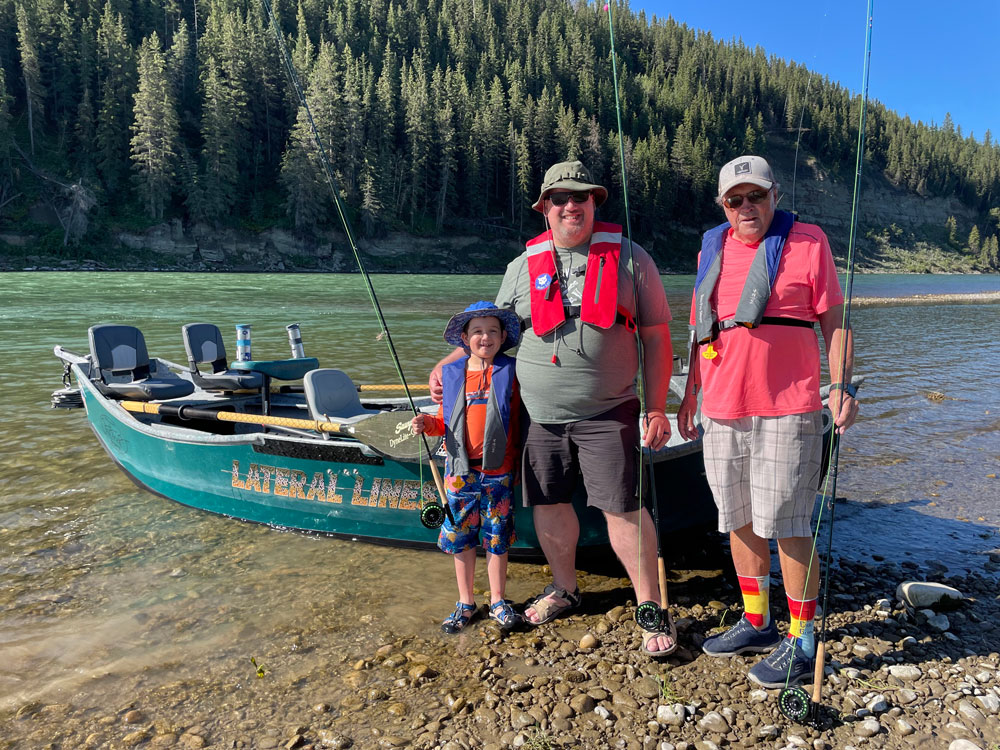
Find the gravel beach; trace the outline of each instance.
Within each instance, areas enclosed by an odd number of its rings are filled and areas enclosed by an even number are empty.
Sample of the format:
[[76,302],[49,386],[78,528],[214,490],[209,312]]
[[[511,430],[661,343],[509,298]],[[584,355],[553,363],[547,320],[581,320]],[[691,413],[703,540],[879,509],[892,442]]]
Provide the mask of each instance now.
[[[444,636],[430,620],[419,632],[398,632],[391,623],[363,615],[355,631],[331,632],[333,619],[326,604],[316,603],[315,618],[275,637],[269,651],[250,660],[234,643],[231,667],[149,687],[140,675],[121,693],[118,705],[87,705],[85,690],[69,703],[31,702],[3,717],[0,748],[407,748],[451,750],[572,747],[641,750],[707,750],[724,747],[797,748],[946,748],[950,750],[1000,749],[1000,557],[993,555],[979,572],[958,577],[916,564],[836,562],[830,585],[827,668],[817,726],[792,723],[778,711],[778,691],[755,688],[745,675],[758,658],[713,659],[701,653],[700,644],[716,628],[734,623],[741,615],[740,597],[721,570],[674,570],[670,590],[681,648],[663,663],[643,656],[625,579],[594,573],[581,575],[584,606],[571,616],[531,630],[505,635],[483,619],[458,636]],[[895,597],[899,582],[928,579],[956,587],[963,597],[940,612],[904,607]],[[548,572],[541,566],[513,564],[510,578],[527,585],[544,584]],[[780,578],[772,586],[772,611],[782,629],[788,624]],[[178,610],[176,627],[190,626]]]

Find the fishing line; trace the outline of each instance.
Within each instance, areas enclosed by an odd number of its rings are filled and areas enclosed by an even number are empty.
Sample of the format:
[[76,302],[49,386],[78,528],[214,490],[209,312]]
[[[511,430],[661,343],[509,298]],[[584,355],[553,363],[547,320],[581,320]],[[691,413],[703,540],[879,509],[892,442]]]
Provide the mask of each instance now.
[[[377,338],[385,338],[395,368],[411,410],[415,417],[419,413],[411,395],[397,352],[370,278],[362,258],[341,198],[339,188],[298,75],[269,0],[261,0],[271,25],[279,51],[300,104],[305,112],[336,209],[355,260],[364,280],[368,294],[382,330]],[[425,435],[421,434],[422,441],[435,481],[444,511],[451,517],[441,479]],[[421,521],[427,525],[422,510]],[[433,521],[440,517],[435,515]]]
[[[635,333],[638,361],[637,393],[640,405],[640,413],[645,416],[649,428],[646,398],[646,384],[643,349],[640,332],[641,325],[637,268],[634,263],[632,247],[628,188],[615,43],[612,1],[603,6],[608,12],[613,80],[614,87],[625,220],[629,251],[628,265],[632,275],[634,305],[635,309]],[[640,441],[639,448],[643,458],[647,459],[651,500],[650,504],[656,537],[659,576],[660,602],[638,602],[635,617],[638,625],[646,631],[659,631],[665,620],[670,621],[666,609],[665,576],[660,542],[657,495],[651,449],[643,448]],[[640,503],[640,513],[638,517],[638,562],[637,575],[640,588],[642,579],[642,508],[643,468],[646,463],[640,457],[638,482]]]
[[[818,717],[825,658],[826,625],[829,597],[830,563],[832,555],[834,513],[836,502],[836,489],[838,474],[840,437],[833,423],[829,457],[829,469],[824,485],[806,578],[806,585],[812,572],[812,561],[816,554],[819,532],[825,506],[829,505],[828,535],[823,592],[823,608],[820,637],[817,644],[812,700],[801,687],[788,687],[788,676],[786,686],[779,695],[779,707],[787,717],[800,722],[809,717],[814,723]],[[842,313],[838,376],[843,383],[847,360],[848,344],[851,340],[850,322],[855,268],[859,200],[865,138],[869,84],[874,0],[868,0],[866,19],[866,32],[863,71],[862,99],[859,123],[848,252],[845,301]],[[842,391],[841,406],[848,395],[846,391]],[[836,373],[831,373],[831,382]]]

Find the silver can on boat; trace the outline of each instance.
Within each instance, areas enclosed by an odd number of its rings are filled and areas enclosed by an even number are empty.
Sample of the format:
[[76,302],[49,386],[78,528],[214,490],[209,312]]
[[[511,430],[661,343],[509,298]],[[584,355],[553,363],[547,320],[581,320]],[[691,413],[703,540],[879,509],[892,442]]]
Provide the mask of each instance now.
[[288,335],[291,352],[293,358],[304,358],[304,349],[300,331],[299,323],[294,323],[286,326],[286,330]]
[[236,357],[238,361],[248,361],[252,360],[251,349],[251,324],[236,324],[237,337],[236,346]]

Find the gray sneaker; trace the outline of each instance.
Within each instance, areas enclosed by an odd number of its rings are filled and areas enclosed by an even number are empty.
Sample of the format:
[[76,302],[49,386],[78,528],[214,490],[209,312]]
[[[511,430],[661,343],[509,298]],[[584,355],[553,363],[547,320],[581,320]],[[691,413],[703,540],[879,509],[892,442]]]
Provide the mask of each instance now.
[[780,644],[782,639],[773,620],[762,630],[757,630],[744,616],[739,622],[725,632],[706,639],[703,644],[702,648],[705,653],[711,656],[722,657],[729,657],[745,653],[766,653],[772,651]]
[[766,688],[784,688],[811,681],[813,675],[814,659],[805,655],[798,644],[798,639],[786,637],[778,649],[755,665],[747,674],[750,680]]

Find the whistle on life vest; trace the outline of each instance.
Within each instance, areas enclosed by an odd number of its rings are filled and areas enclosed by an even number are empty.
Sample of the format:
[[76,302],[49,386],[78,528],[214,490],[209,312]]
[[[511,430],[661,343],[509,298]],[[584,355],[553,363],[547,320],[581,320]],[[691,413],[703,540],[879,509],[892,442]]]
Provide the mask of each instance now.
[[718,352],[714,350],[713,344],[709,343],[704,349],[702,353],[703,358],[708,360],[712,360],[719,356]]

